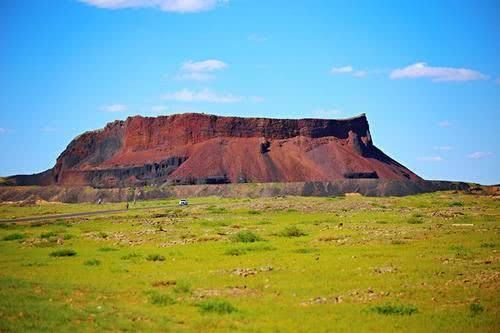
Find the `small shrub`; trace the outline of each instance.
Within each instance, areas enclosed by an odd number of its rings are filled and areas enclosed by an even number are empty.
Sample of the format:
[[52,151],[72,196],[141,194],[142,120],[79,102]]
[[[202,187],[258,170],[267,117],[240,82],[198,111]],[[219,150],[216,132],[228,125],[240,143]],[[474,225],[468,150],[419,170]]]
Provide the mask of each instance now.
[[253,215],[260,215],[261,213],[260,211],[254,210],[250,210],[249,209],[248,214]]
[[75,237],[73,236],[75,235],[69,234],[64,234],[63,237],[64,240],[69,240]]
[[423,222],[421,218],[417,216],[414,216],[410,217],[407,221],[407,223],[412,224],[422,224]]
[[56,237],[57,235],[57,233],[50,231],[51,232],[42,233],[40,236],[41,239],[47,239],[52,237]]
[[168,295],[159,293],[154,291],[150,292],[149,293],[149,299],[150,303],[155,305],[164,306],[175,304],[175,299]]
[[395,240],[391,240],[391,244],[394,245],[401,245],[406,244],[405,241],[397,239],[393,239]]
[[279,233],[278,235],[284,237],[299,237],[304,236],[307,234],[298,228],[299,227],[293,226],[288,226],[280,232]]
[[469,311],[472,316],[475,316],[483,312],[484,311],[484,307],[481,305],[477,303],[473,303],[469,305]]
[[142,257],[142,255],[137,253],[130,253],[121,257],[122,260],[131,260],[138,259]]
[[317,249],[309,248],[301,248],[293,250],[294,253],[305,254],[313,253],[318,251]]
[[85,260],[84,265],[91,266],[99,266],[101,263],[102,262],[96,259],[90,259],[86,261]]
[[470,250],[466,248],[462,245],[452,245],[454,246],[450,246],[450,250],[455,252],[456,257],[457,256],[464,257],[470,256],[472,254],[471,250]]
[[146,257],[146,260],[151,261],[155,261],[153,262],[160,261],[165,261],[166,258],[162,255],[156,254],[151,254]]
[[19,233],[12,233],[14,234],[10,234],[3,237],[3,241],[21,240],[25,238],[26,236],[26,235]]
[[418,310],[415,306],[411,305],[396,305],[386,304],[384,305],[380,305],[372,307],[371,310],[379,314],[386,315],[410,315],[414,314],[418,312]]
[[254,242],[262,240],[259,236],[250,231],[240,231],[232,236],[231,238],[233,242],[253,243]]
[[247,253],[247,250],[242,248],[232,248],[225,251],[226,256],[227,255],[234,256],[238,256],[243,255]]
[[483,243],[479,246],[482,248],[495,248],[496,246],[496,244],[494,243]]
[[77,252],[71,249],[60,249],[62,250],[57,250],[50,253],[50,256],[55,257],[61,257],[74,256],[78,253]]
[[191,293],[191,286],[189,282],[182,280],[180,281],[176,281],[175,287],[174,288],[174,292],[181,294],[187,294]]
[[105,239],[108,237],[108,234],[104,232],[98,232],[97,235],[99,237]]
[[463,202],[455,201],[456,202],[452,202],[447,205],[450,207],[463,207],[464,205],[464,203]]
[[103,252],[107,252],[118,251],[119,249],[111,247],[102,247],[98,249],[99,251]]
[[232,304],[225,300],[221,299],[208,299],[197,304],[197,305],[202,313],[210,313],[225,314],[229,314],[237,311],[237,310]]

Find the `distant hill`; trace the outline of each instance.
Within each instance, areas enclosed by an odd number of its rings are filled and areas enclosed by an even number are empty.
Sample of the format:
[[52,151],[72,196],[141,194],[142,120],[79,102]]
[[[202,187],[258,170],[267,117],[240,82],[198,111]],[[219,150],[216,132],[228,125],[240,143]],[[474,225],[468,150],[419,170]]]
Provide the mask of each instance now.
[[365,178],[387,180],[422,181],[420,177],[382,152],[373,144],[366,115],[343,120],[323,119],[283,119],[224,117],[212,115],[189,113],[155,118],[137,116],[107,124],[105,128],[84,133],[73,140],[58,158],[54,167],[40,174],[11,176],[1,182],[12,185],[45,185],[115,187],[172,184],[205,184],[327,181]]

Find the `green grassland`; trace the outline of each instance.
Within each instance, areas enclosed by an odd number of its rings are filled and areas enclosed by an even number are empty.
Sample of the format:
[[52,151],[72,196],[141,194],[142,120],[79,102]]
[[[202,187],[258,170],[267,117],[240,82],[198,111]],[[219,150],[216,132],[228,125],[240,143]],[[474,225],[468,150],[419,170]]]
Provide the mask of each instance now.
[[[285,197],[252,199],[198,198],[191,200],[189,207],[175,207],[175,200],[137,202],[129,211],[117,214],[17,224],[0,224],[0,332],[48,332],[151,331],[178,332],[189,331],[304,332],[361,331],[384,332],[500,332],[500,200],[494,197],[443,192],[406,197],[370,198],[354,196],[325,198],[307,197]],[[0,204],[0,219],[17,217],[123,208],[124,204],[43,204],[33,205]]]

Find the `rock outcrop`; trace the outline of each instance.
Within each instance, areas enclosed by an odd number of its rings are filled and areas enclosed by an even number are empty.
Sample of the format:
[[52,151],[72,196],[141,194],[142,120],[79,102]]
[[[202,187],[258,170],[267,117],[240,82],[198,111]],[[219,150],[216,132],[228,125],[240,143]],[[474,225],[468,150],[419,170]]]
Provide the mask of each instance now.
[[386,155],[373,145],[368,123],[365,115],[343,120],[324,119],[280,119],[225,117],[201,114],[181,114],[154,118],[137,116],[107,124],[103,129],[84,133],[73,140],[58,158],[54,167],[40,174],[7,177],[8,183],[14,185],[47,185],[113,187],[171,184],[219,184],[224,183],[325,181],[366,178],[388,180],[421,181],[420,177]]

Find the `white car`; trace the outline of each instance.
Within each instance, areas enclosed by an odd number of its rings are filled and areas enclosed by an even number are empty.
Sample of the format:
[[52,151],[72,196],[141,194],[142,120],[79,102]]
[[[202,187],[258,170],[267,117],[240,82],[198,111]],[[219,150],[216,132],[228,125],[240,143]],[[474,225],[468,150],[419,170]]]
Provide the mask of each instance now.
[[188,205],[188,201],[185,199],[181,199],[179,202],[179,206],[186,206]]

